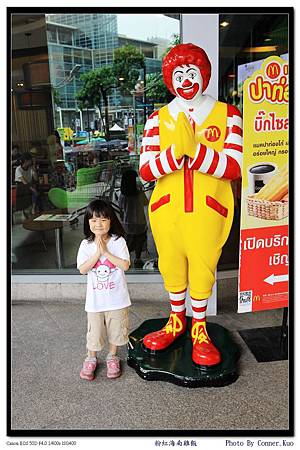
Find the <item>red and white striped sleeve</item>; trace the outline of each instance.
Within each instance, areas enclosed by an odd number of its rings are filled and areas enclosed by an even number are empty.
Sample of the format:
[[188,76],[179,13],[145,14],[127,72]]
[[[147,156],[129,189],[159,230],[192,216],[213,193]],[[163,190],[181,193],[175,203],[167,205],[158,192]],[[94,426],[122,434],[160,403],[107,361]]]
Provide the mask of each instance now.
[[190,159],[189,168],[200,171],[200,172],[209,174],[218,178],[223,178],[233,180],[241,177],[242,153],[243,149],[242,128],[242,118],[239,110],[234,105],[227,105],[227,125],[224,148],[221,152],[215,150],[202,144],[199,144],[196,154],[193,160]]
[[162,151],[160,151],[159,120],[158,111],[154,111],[149,117],[145,125],[141,149],[140,150],[140,176],[146,181],[153,181],[167,174],[169,174],[183,167],[184,162],[184,158],[177,160],[174,155],[174,147],[173,145]]

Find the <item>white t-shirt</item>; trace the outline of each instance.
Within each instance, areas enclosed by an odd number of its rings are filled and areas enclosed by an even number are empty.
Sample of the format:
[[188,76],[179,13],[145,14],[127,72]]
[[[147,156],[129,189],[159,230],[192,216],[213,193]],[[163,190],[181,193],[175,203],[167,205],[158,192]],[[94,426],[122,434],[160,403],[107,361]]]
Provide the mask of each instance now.
[[15,173],[15,181],[18,182],[22,182],[22,176],[26,181],[27,183],[31,184],[32,180],[32,168],[30,167],[26,170],[21,167],[21,165],[17,167]]
[[[95,265],[88,273],[85,311],[90,312],[98,312],[122,309],[131,305],[131,303],[125,278],[125,274],[123,270],[112,264],[106,257],[102,256]],[[113,235],[107,243],[107,248],[110,253],[122,259],[130,261],[128,249],[124,238]],[[78,251],[77,260],[77,269],[91,257],[96,253],[97,247],[94,242],[88,242],[85,238],[81,243]]]

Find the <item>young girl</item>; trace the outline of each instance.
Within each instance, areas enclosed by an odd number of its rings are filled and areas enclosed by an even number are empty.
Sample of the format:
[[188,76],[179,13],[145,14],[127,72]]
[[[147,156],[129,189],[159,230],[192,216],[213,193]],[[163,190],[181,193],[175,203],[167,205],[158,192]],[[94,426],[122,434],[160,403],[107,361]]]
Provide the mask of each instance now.
[[93,200],[87,207],[84,219],[84,233],[86,238],[81,242],[77,257],[77,267],[81,274],[88,274],[85,310],[87,311],[88,328],[87,333],[87,349],[88,353],[80,373],[80,377],[90,381],[94,379],[94,373],[97,366],[97,352],[103,348],[107,335],[109,346],[109,352],[106,359],[108,378],[115,378],[121,375],[120,361],[117,355],[117,347],[127,343],[129,327],[128,320],[128,308],[131,304],[125,278],[124,272],[128,270],[130,265],[130,258],[124,235],[124,231],[112,207],[102,200]]

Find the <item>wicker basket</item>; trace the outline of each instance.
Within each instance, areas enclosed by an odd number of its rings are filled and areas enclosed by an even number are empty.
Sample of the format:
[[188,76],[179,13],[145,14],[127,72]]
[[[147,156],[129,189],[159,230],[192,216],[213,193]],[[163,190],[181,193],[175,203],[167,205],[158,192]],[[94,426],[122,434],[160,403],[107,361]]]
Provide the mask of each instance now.
[[279,220],[284,218],[288,216],[288,202],[276,201],[259,200],[252,197],[253,196],[247,196],[247,207],[248,215],[256,217],[261,219],[272,220]]

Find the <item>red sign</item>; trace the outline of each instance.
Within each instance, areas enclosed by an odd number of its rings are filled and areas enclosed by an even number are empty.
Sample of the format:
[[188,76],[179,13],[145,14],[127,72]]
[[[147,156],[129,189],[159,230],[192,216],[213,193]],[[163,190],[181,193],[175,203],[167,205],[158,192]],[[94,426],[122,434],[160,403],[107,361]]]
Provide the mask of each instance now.
[[273,80],[278,78],[281,72],[281,67],[277,62],[273,62],[273,63],[268,64],[266,68],[266,74],[268,77],[269,78]]
[[239,306],[240,312],[255,311],[285,307],[288,299],[288,225],[282,225],[284,226],[249,229],[241,230],[241,247],[243,262],[240,267],[240,282],[239,291],[240,291]]

